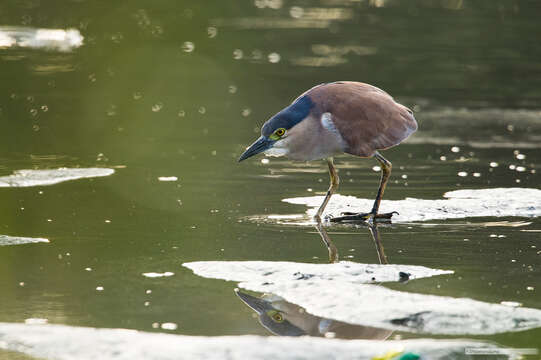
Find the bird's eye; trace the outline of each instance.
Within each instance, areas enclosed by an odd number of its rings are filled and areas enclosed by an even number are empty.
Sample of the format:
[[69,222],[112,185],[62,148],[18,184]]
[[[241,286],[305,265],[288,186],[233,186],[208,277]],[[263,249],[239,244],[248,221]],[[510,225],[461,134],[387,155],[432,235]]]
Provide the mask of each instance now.
[[284,135],[286,130],[284,128],[280,128],[276,130],[275,133],[276,135],[280,137]]
[[281,314],[278,312],[276,312],[272,317],[274,321],[275,321],[279,323],[283,322],[284,319],[283,318],[282,314]]

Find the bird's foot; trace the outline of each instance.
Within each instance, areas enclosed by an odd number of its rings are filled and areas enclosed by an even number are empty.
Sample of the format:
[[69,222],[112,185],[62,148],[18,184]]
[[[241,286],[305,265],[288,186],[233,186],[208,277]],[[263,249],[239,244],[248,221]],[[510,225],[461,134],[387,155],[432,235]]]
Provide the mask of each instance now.
[[394,214],[399,214],[398,212],[394,211],[389,213],[379,213],[375,214],[371,213],[356,213],[346,212],[342,213],[342,216],[336,217],[330,219],[331,222],[366,222],[370,223],[377,222],[391,222],[391,219]]

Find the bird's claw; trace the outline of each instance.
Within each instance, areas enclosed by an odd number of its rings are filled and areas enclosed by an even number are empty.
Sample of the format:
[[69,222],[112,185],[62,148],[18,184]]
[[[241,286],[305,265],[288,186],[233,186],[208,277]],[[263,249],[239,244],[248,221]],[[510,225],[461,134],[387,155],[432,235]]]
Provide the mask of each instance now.
[[359,221],[371,223],[376,222],[390,222],[393,215],[396,214],[398,215],[399,213],[395,211],[388,213],[380,213],[376,214],[370,213],[356,213],[346,212],[342,213],[343,216],[332,218],[329,220],[332,222],[359,222]]

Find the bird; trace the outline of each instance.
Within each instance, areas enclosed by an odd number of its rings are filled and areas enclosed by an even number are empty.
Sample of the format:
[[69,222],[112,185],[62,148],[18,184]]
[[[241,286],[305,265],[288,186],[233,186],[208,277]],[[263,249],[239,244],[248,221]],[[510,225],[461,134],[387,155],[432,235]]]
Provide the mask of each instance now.
[[243,292],[238,289],[234,289],[236,294],[240,300],[257,313],[261,325],[274,334],[282,336],[306,336],[321,337],[332,336],[337,338],[352,339],[370,339],[385,340],[392,334],[393,330],[350,324],[335,320],[321,317],[310,314],[303,308],[295,304],[288,302],[281,297],[276,295],[267,293],[258,298]]
[[261,136],[242,153],[238,160],[240,162],[260,153],[264,153],[269,156],[286,156],[291,160],[306,161],[326,159],[330,176],[330,185],[323,201],[313,218],[321,223],[321,217],[331,197],[338,187],[340,180],[333,160],[334,156],[345,153],[362,158],[374,158],[380,163],[381,175],[378,191],[371,211],[366,213],[342,213],[343,216],[330,218],[330,222],[353,221],[364,221],[371,223],[379,219],[389,222],[395,212],[380,214],[379,209],[380,203],[392,170],[392,163],[381,155],[380,151],[396,146],[416,131],[418,126],[412,110],[394,100],[392,96],[377,87],[365,83],[353,81],[339,81],[316,85],[299,96],[293,102],[266,121],[261,128]]

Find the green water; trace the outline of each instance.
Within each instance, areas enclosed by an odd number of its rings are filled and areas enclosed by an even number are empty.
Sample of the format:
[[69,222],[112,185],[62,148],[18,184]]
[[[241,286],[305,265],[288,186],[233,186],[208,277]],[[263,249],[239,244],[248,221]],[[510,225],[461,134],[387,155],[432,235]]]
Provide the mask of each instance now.
[[[238,164],[235,159],[258,136],[260,124],[305,90],[318,83],[336,80],[358,80],[379,86],[416,111],[420,131],[407,143],[384,153],[395,165],[385,199],[439,199],[447,191],[466,188],[515,187],[539,188],[541,128],[541,49],[538,38],[541,4],[534,1],[349,1],[345,0],[297,1],[158,1],[1,1],[0,25],[42,28],[79,28],[85,43],[71,52],[0,46],[0,177],[19,169],[70,167],[116,167],[116,173],[109,177],[73,181],[46,187],[0,188],[0,234],[48,238],[50,243],[0,247],[1,322],[21,322],[29,318],[46,318],[51,323],[96,327],[127,328],[154,331],[153,323],[174,322],[179,326],[173,333],[196,335],[268,334],[233,293],[234,283],[199,278],[180,264],[200,260],[278,260],[325,263],[327,254],[314,228],[247,220],[253,215],[304,213],[305,207],[280,202],[284,198],[313,195],[327,190],[325,162],[299,163],[273,158],[265,165],[260,157]],[[540,310],[541,220],[534,218],[491,217],[431,222],[439,225],[408,224],[382,228],[381,234],[389,262],[455,270],[456,274],[388,286],[413,292],[471,298],[488,302],[515,301]],[[377,162],[340,155],[336,160],[342,179],[339,193],[365,198],[374,198],[379,175],[371,169]],[[377,253],[366,229],[338,225],[328,229],[341,254],[357,262],[378,263]],[[541,328],[522,332],[473,337],[513,347],[541,347]],[[145,278],[141,273],[174,271],[173,277]],[[177,182],[157,181],[160,176],[177,176]],[[525,171],[510,170],[508,165],[523,166]],[[402,339],[420,336],[401,332]]]

